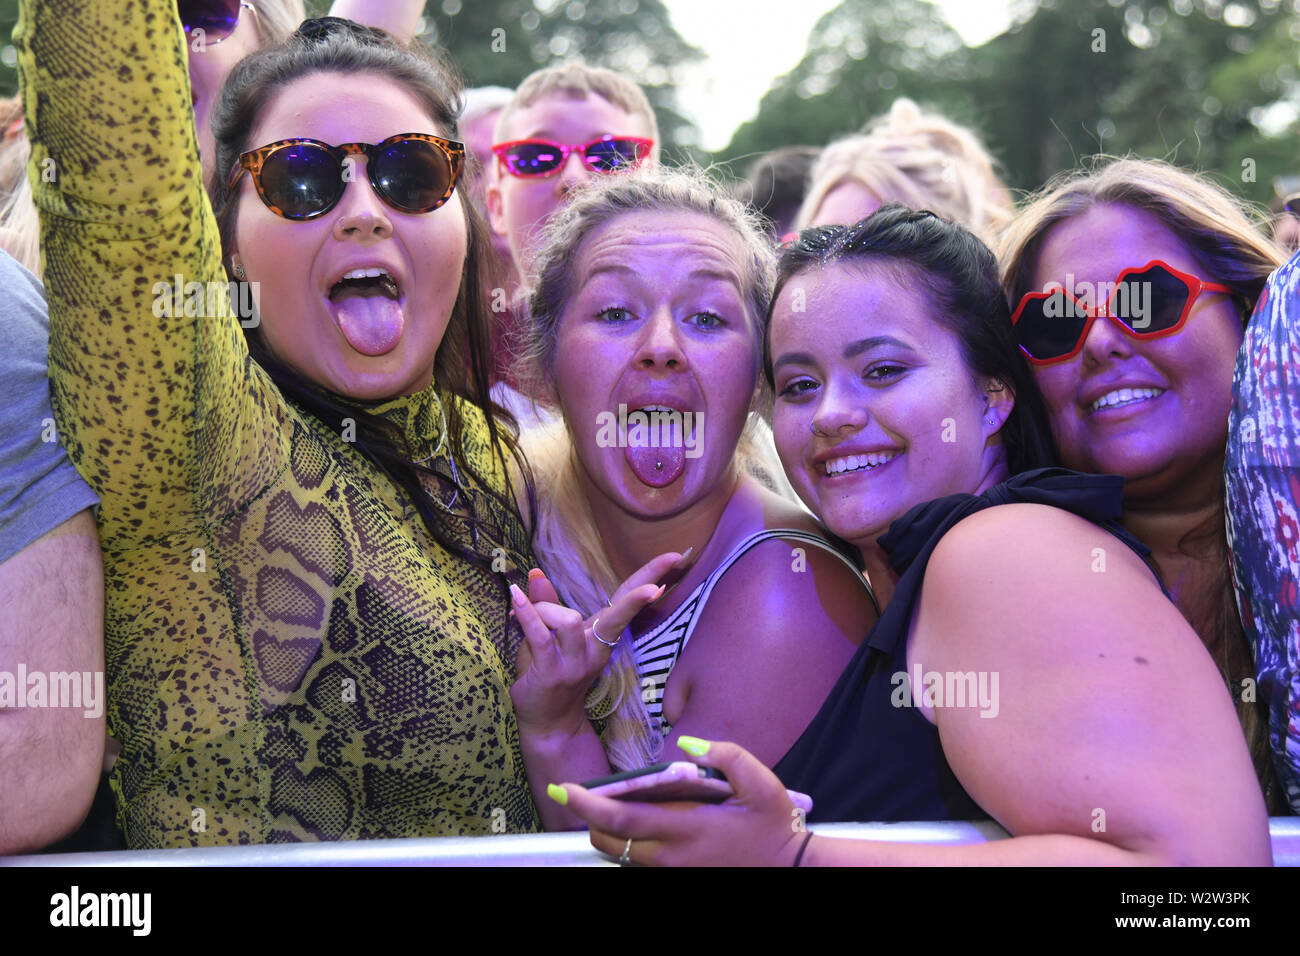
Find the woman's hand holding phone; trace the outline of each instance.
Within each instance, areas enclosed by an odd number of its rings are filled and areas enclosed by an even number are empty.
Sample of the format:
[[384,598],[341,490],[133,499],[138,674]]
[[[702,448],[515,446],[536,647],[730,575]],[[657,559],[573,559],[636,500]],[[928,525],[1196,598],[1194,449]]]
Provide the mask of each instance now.
[[602,797],[573,782],[547,788],[552,798],[590,826],[592,846],[624,862],[660,865],[792,865],[808,836],[802,813],[775,774],[752,755],[735,744],[680,737],[678,743],[694,764],[721,769],[733,790],[733,795],[717,805],[693,803],[658,804]]

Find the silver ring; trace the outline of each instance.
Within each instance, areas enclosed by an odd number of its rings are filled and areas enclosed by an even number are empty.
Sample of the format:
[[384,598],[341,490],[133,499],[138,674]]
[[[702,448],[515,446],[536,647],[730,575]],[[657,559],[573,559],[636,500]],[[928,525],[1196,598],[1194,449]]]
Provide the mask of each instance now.
[[596,625],[600,622],[598,617],[593,621],[592,628],[593,635],[597,641],[611,648],[615,647],[621,639],[621,635],[613,641],[607,641],[600,637],[596,629]]
[[630,863],[630,849],[633,842],[632,838],[628,838],[622,853],[618,859],[619,863],[623,865]]

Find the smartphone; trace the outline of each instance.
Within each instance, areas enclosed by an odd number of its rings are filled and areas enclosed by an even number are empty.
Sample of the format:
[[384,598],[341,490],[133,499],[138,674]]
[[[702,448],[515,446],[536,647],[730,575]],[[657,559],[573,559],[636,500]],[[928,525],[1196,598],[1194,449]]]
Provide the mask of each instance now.
[[[720,803],[732,795],[733,791],[724,774],[715,768],[700,766],[687,761],[659,763],[586,782],[584,788],[599,795],[615,799],[645,802],[685,801],[707,803]],[[803,793],[786,790],[794,805],[806,814],[812,810],[812,798]]]
[[597,779],[583,784],[584,788],[602,796],[644,802],[684,801],[718,803],[732,795],[732,790],[723,773],[715,768],[703,767],[687,761],[659,763]]

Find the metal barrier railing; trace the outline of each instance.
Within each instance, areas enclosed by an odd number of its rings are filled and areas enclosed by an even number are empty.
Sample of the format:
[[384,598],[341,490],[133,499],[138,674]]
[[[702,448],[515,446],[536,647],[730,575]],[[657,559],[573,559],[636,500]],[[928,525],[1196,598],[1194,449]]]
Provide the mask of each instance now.
[[[585,832],[536,834],[266,845],[22,856],[0,859],[0,866],[374,866],[397,865],[450,866],[592,866],[617,864],[592,848]],[[815,832],[831,836],[938,845],[958,845],[1007,838],[1006,832],[995,823],[931,822],[882,824],[840,823],[809,826]],[[1269,820],[1275,866],[1300,866],[1300,817],[1280,817]]]

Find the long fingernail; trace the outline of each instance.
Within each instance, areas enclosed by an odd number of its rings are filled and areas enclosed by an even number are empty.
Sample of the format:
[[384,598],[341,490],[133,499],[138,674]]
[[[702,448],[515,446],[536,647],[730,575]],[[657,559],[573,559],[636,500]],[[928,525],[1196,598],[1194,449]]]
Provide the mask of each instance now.
[[521,589],[516,585],[511,583],[509,587],[512,598],[512,602],[517,606],[522,605],[525,601],[525,597]]
[[559,804],[563,805],[567,805],[568,796],[566,790],[561,786],[554,784],[548,784],[547,791],[548,795]]
[[653,603],[663,596],[667,589],[667,585],[660,585],[657,591],[650,600],[649,603]]
[[694,551],[694,546],[690,546],[684,553],[683,551],[678,563],[685,562]]
[[677,744],[680,749],[694,756],[702,756],[708,753],[711,744],[707,741],[696,737],[685,735],[678,737]]

